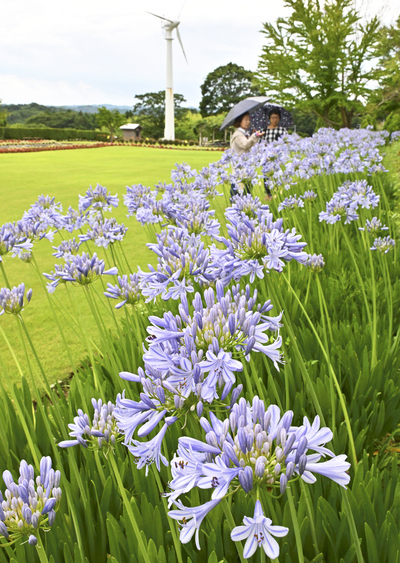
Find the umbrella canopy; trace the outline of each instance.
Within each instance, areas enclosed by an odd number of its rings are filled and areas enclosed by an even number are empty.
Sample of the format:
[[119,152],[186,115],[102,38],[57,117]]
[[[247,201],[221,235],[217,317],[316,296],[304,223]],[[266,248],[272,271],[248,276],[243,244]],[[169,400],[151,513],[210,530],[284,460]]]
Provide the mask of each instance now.
[[255,111],[261,107],[269,101],[269,98],[262,96],[254,97],[247,98],[241,101],[232,108],[229,112],[221,125],[220,130],[222,130],[229,126],[233,124],[238,117],[246,113],[251,113]]
[[251,128],[257,130],[266,130],[266,129],[270,123],[268,116],[269,112],[274,109],[278,109],[281,114],[281,119],[278,125],[287,129],[293,127],[293,118],[290,112],[283,108],[277,105],[267,103],[263,106],[251,114]]

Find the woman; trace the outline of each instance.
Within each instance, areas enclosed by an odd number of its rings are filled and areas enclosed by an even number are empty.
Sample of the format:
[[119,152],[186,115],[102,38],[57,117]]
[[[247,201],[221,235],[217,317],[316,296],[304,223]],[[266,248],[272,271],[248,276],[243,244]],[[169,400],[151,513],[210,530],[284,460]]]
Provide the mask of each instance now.
[[267,128],[266,135],[265,139],[267,143],[272,142],[276,140],[281,136],[288,133],[287,129],[278,125],[281,119],[281,114],[280,109],[276,108],[270,110],[268,116],[270,123]]
[[[246,130],[251,126],[251,122],[249,113],[245,113],[235,119],[234,126],[236,129],[231,138],[230,144],[231,150],[239,155],[250,150],[258,141],[259,137],[265,134],[265,132],[257,131],[250,136],[247,135]],[[237,187],[235,184],[231,184],[230,194],[231,198],[237,193]],[[245,192],[250,194],[250,183],[244,183]]]

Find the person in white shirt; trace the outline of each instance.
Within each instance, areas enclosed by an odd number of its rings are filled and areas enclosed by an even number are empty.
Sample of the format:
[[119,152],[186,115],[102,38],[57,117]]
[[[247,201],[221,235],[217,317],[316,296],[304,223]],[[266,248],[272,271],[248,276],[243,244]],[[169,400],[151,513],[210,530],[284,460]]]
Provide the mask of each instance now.
[[[230,144],[231,150],[239,155],[250,150],[257,142],[260,137],[266,132],[256,131],[251,136],[247,136],[246,129],[250,128],[251,122],[249,113],[245,113],[235,119],[234,126],[236,129],[231,138]],[[230,192],[231,198],[237,193],[237,187],[232,183]],[[250,193],[250,185],[244,182],[245,193]]]

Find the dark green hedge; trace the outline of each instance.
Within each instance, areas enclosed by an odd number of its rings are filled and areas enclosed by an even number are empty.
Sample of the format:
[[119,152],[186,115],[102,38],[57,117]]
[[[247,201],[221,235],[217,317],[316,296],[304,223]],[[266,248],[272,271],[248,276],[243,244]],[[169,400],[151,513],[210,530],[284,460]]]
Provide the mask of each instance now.
[[79,140],[102,141],[108,141],[108,133],[85,130],[66,129],[46,128],[22,128],[0,127],[0,139],[28,139],[33,138],[55,140]]

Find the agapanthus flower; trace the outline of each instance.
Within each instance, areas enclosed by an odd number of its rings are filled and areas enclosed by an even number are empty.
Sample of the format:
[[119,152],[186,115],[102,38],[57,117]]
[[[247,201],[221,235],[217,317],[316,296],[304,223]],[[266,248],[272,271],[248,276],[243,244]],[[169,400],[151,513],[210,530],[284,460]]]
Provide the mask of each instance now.
[[171,170],[171,178],[175,183],[178,182],[182,183],[183,179],[185,181],[195,176],[196,176],[196,170],[192,169],[190,165],[184,162],[181,164],[175,163],[176,169]]
[[[254,397],[251,405],[243,398],[232,407],[229,417],[222,421],[210,413],[210,422],[205,418],[201,418],[200,423],[206,434],[204,441],[188,437],[180,437],[177,453],[171,463],[172,480],[169,484],[171,492],[166,494],[170,504],[177,504],[179,511],[172,511],[172,517],[181,520],[181,539],[193,535],[192,524],[178,516],[191,513],[178,498],[196,487],[212,490],[211,501],[217,502],[241,489],[248,495],[257,498],[261,490],[266,495],[284,495],[289,482],[300,477],[308,484],[316,482],[315,473],[329,478],[345,488],[350,479],[348,472],[350,465],[346,460],[346,455],[336,455],[324,445],[332,440],[333,434],[329,428],[321,428],[318,415],[311,424],[306,416],[301,427],[292,426],[293,412],[289,410],[282,415],[277,405],[266,406],[258,397]],[[241,528],[232,531],[234,541],[249,538],[245,546],[247,557],[254,553],[257,545],[250,536],[250,528],[254,525],[253,532],[265,532],[263,526],[272,524],[265,517],[261,506],[257,505],[254,518],[245,520],[247,529]],[[276,535],[285,535],[284,530],[276,528]],[[278,549],[275,544],[269,546],[275,554]],[[201,513],[201,507],[196,507],[197,512]],[[327,456],[331,459],[321,462]]]
[[148,273],[139,270],[142,283],[142,294],[147,297],[147,301],[154,300],[160,294],[164,300],[173,299],[179,299],[182,294],[194,292],[193,282],[205,286],[215,281],[218,272],[211,264],[210,250],[206,248],[199,235],[190,234],[186,229],[170,227],[157,235],[157,244],[146,244],[150,249],[158,255],[158,263],[156,268],[150,265]]
[[74,284],[83,285],[87,285],[95,281],[100,275],[118,275],[118,271],[116,267],[105,270],[105,264],[104,260],[98,258],[96,253],[91,256],[83,251],[82,255],[70,256],[66,257],[64,265],[55,265],[55,271],[50,274],[45,273],[43,274],[50,282],[47,287],[49,292],[52,293],[60,283],[72,282]]
[[84,234],[79,234],[79,239],[83,242],[93,240],[96,246],[108,248],[108,245],[118,241],[122,241],[128,229],[123,224],[119,225],[114,217],[110,219],[102,219],[91,221],[88,231]]
[[0,288],[0,309],[1,307],[0,315],[7,313],[15,315],[19,315],[26,306],[30,301],[32,296],[32,289],[28,290],[25,297],[25,285],[26,284],[22,283],[17,286],[14,286],[11,290],[8,288]]
[[52,462],[50,457],[43,457],[40,462],[40,475],[34,481],[34,468],[23,459],[20,464],[20,476],[16,484],[13,480],[12,474],[7,470],[3,472],[3,478],[6,488],[4,495],[0,492],[0,533],[11,542],[25,539],[32,546],[37,545],[37,535],[40,528],[46,531],[54,524],[56,513],[61,500],[62,492],[59,485],[61,475],[59,470],[55,471],[51,468]]
[[33,221],[34,223],[38,222],[48,227],[57,227],[61,216],[62,208],[61,202],[55,203],[55,198],[53,197],[42,195],[38,197],[38,201],[31,205],[30,209],[23,214],[23,219],[27,219]]
[[325,264],[324,259],[322,254],[316,255],[318,254],[312,254],[314,255],[309,254],[304,266],[308,267],[315,272],[319,272],[324,266]]
[[379,237],[375,239],[373,245],[370,249],[371,250],[377,250],[383,253],[388,253],[395,245],[395,241],[388,236],[386,237]]
[[74,422],[68,425],[71,431],[69,434],[73,439],[60,442],[58,447],[66,448],[79,445],[92,450],[99,449],[107,450],[113,448],[116,442],[122,439],[117,427],[117,423],[114,414],[115,405],[109,401],[108,403],[103,403],[101,399],[96,400],[93,397],[91,401],[94,409],[93,421],[91,425],[88,415],[78,408],[78,416],[74,418]]
[[316,199],[317,198],[317,194],[312,190],[306,190],[302,196],[299,196],[306,201],[312,201]]
[[225,218],[232,223],[237,222],[244,218],[243,214],[250,219],[254,219],[258,217],[260,213],[266,215],[270,213],[268,205],[262,203],[258,197],[254,197],[250,194],[245,194],[241,195],[235,195],[232,199],[232,206],[225,209]]
[[210,210],[210,202],[202,195],[194,191],[190,194],[180,195],[178,200],[174,202],[170,198],[170,194],[164,194],[162,202],[162,206],[163,212],[171,224],[187,230],[190,234],[206,236],[219,240],[220,223],[214,218],[215,210]]
[[89,216],[89,212],[84,213],[80,211],[75,210],[70,206],[66,215],[59,218],[58,224],[58,228],[67,230],[70,234],[75,230],[81,230],[87,222]]
[[400,131],[395,131],[391,133],[391,142],[393,142],[399,138],[400,138]]
[[[227,248],[222,250],[211,246],[211,252],[215,267],[220,268],[220,278],[226,286],[233,280],[238,281],[242,276],[250,274],[254,276],[263,277],[265,270],[275,269],[280,272],[287,261],[294,259],[300,263],[304,263],[308,255],[303,250],[307,243],[300,242],[301,236],[297,234],[295,228],[283,230],[283,219],[274,220],[272,213],[266,214],[259,211],[256,219],[243,218],[228,225],[229,239],[221,237],[221,241]],[[262,267],[258,268],[255,261]]]
[[245,516],[243,520],[244,525],[235,527],[231,533],[231,540],[238,541],[247,540],[243,551],[243,557],[246,559],[252,556],[256,551],[258,547],[263,548],[267,556],[274,560],[279,557],[279,544],[273,537],[285,537],[289,531],[287,527],[276,526],[272,525],[272,520],[265,517],[260,500],[256,500],[254,514],[253,518]]
[[137,273],[127,275],[118,276],[118,285],[113,285],[107,282],[107,291],[103,293],[106,297],[114,299],[119,299],[120,301],[115,307],[117,310],[126,304],[131,305],[135,305],[141,300],[141,286],[139,274]]
[[291,209],[299,207],[304,207],[304,202],[300,195],[298,198],[296,194],[295,195],[288,197],[287,197],[279,204],[278,208],[278,212],[288,208]]
[[114,197],[110,192],[108,192],[107,188],[97,184],[96,188],[93,189],[91,185],[84,196],[79,195],[79,209],[82,213],[91,207],[99,210],[106,211],[110,211],[112,205],[114,208],[118,207],[119,200],[116,194]]
[[359,230],[363,231],[366,230],[371,234],[375,234],[380,231],[385,230],[389,230],[387,226],[383,225],[381,221],[378,217],[373,217],[370,222],[367,218],[365,227],[359,227]]
[[21,220],[17,222],[18,235],[20,239],[19,243],[29,239],[32,242],[36,242],[45,238],[52,242],[56,231],[48,230],[49,224],[46,222],[34,221],[28,218]]
[[368,184],[366,180],[352,182],[348,181],[338,188],[331,199],[326,205],[326,211],[320,212],[319,217],[320,222],[325,221],[330,224],[340,221],[343,215],[345,218],[345,225],[359,218],[357,211],[359,207],[367,209],[378,207],[380,196],[376,194]]
[[63,240],[59,246],[53,246],[53,250],[57,251],[51,254],[57,258],[63,258],[68,257],[72,255],[76,255],[78,253],[80,245],[82,244],[81,241],[77,241],[74,236],[74,238],[69,240]]

